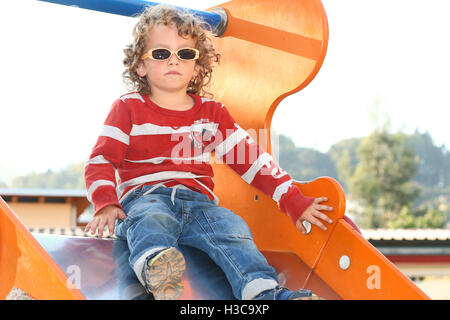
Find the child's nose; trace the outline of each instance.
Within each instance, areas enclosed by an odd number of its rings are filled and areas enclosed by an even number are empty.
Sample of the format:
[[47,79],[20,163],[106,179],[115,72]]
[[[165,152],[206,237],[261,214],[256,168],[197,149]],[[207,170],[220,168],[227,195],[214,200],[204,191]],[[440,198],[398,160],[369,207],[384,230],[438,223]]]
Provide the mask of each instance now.
[[169,57],[168,61],[169,65],[176,64],[180,63],[179,62],[179,59],[175,53],[174,53],[170,56],[172,57]]

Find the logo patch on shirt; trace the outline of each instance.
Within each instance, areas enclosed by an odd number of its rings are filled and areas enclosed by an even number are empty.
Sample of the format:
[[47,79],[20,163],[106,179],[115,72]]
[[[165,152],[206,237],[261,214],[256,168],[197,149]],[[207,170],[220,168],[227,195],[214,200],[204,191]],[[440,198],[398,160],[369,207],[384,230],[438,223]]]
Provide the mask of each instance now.
[[190,137],[192,141],[192,147],[195,149],[199,149],[203,151],[205,147],[205,143],[206,141],[210,141],[213,135],[213,132],[207,129],[202,129],[202,131],[201,132],[197,131],[191,131],[190,133]]
[[217,128],[217,124],[209,122],[209,119],[200,119],[196,120],[191,128],[190,137],[192,141],[192,146],[195,150],[199,150],[203,151],[205,147],[205,142],[210,141],[214,135]]

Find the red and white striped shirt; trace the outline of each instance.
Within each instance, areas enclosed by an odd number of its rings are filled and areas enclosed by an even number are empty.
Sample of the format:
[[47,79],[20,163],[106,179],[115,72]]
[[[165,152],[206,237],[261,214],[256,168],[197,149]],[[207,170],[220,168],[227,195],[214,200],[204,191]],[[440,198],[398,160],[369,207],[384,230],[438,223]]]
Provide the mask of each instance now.
[[[114,102],[104,124],[100,135],[85,166],[85,178],[89,201],[94,204],[96,214],[103,208],[109,205],[121,206],[119,200],[124,198],[129,192],[144,185],[152,185],[163,182],[166,187],[182,185],[192,190],[203,193],[218,202],[213,192],[214,187],[213,172],[210,162],[211,153],[215,152],[216,157],[228,165],[248,183],[268,195],[279,204],[280,209],[289,215],[294,222],[311,203],[313,199],[302,195],[292,183],[292,179],[276,162],[271,155],[267,153],[252,139],[250,135],[237,124],[223,105],[219,102],[192,94],[189,94],[196,102],[191,109],[184,111],[177,111],[159,107],[149,99],[148,95],[132,92],[122,96]],[[116,170],[119,176],[116,182]]]

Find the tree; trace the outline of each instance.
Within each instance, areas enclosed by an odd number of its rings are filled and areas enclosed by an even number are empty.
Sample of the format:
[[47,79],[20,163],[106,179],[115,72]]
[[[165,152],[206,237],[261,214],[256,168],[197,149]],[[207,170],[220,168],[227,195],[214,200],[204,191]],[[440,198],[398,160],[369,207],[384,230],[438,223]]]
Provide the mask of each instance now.
[[278,155],[279,159],[277,159],[281,167],[289,173],[293,177],[298,180],[301,174],[300,171],[300,167],[298,164],[298,150],[295,144],[292,140],[286,136],[282,135],[276,135],[278,146]]
[[443,172],[443,176],[444,186],[449,187],[450,187],[450,151],[447,151],[444,156]]
[[84,163],[69,165],[68,167],[58,172],[54,172],[50,169],[43,173],[32,173],[24,176],[16,177],[12,182],[12,188],[49,188],[72,189],[79,189],[81,190],[85,188],[84,175]]
[[345,139],[338,142],[331,146],[327,153],[334,162],[337,163],[344,153],[348,153],[350,161],[350,165],[353,169],[357,166],[359,162],[358,153],[358,148],[363,138],[348,138],[350,139]]
[[302,181],[312,180],[321,176],[329,176],[337,178],[337,173],[336,166],[328,155],[317,150],[306,148],[298,148],[291,139],[283,135],[278,135],[279,165],[290,174],[294,179]]
[[406,141],[406,145],[413,150],[419,159],[419,167],[414,180],[425,186],[429,187],[437,185],[441,187],[444,186],[444,173],[445,149],[443,146],[439,147],[435,146],[431,137],[428,132],[421,134],[416,130],[414,134],[407,136]]
[[397,217],[393,219],[388,222],[388,226],[391,228],[441,228],[445,226],[446,218],[444,213],[437,208],[431,206],[423,209],[412,210],[410,207],[404,206]]
[[[417,172],[418,164],[418,160],[411,149],[406,147],[404,135],[400,133],[394,134],[389,134],[384,127],[383,129],[374,131],[371,135],[363,139],[358,149],[358,156],[360,161],[350,181],[350,188],[352,196],[361,202],[363,206],[373,214],[382,214],[381,221],[382,226],[386,226],[388,221],[397,218],[400,212],[404,206],[409,206],[419,194],[418,188],[410,182]],[[377,208],[381,209],[381,213],[377,213]]]
[[341,184],[345,192],[348,193],[349,189],[350,180],[359,162],[358,155],[357,151],[362,139],[360,138],[351,138],[342,140],[332,146],[327,153],[332,160],[336,164],[337,172],[337,179]]
[[349,186],[349,182],[352,176],[354,171],[354,167],[352,167],[350,154],[348,150],[344,150],[342,154],[342,155],[337,162],[338,181],[340,182],[345,192],[348,192]]
[[317,178],[321,176],[329,176],[337,179],[337,171],[335,165],[328,155],[319,151],[313,149],[305,148],[298,148],[298,160],[296,164],[299,168],[300,173],[299,180],[311,180]]

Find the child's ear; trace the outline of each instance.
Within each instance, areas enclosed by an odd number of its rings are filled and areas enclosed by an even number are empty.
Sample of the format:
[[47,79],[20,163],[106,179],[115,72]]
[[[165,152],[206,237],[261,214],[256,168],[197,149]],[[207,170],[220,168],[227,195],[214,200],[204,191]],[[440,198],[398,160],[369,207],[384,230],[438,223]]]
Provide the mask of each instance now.
[[143,61],[140,61],[138,64],[138,65],[135,70],[136,70],[137,74],[141,77],[145,77],[147,73],[145,69]]

